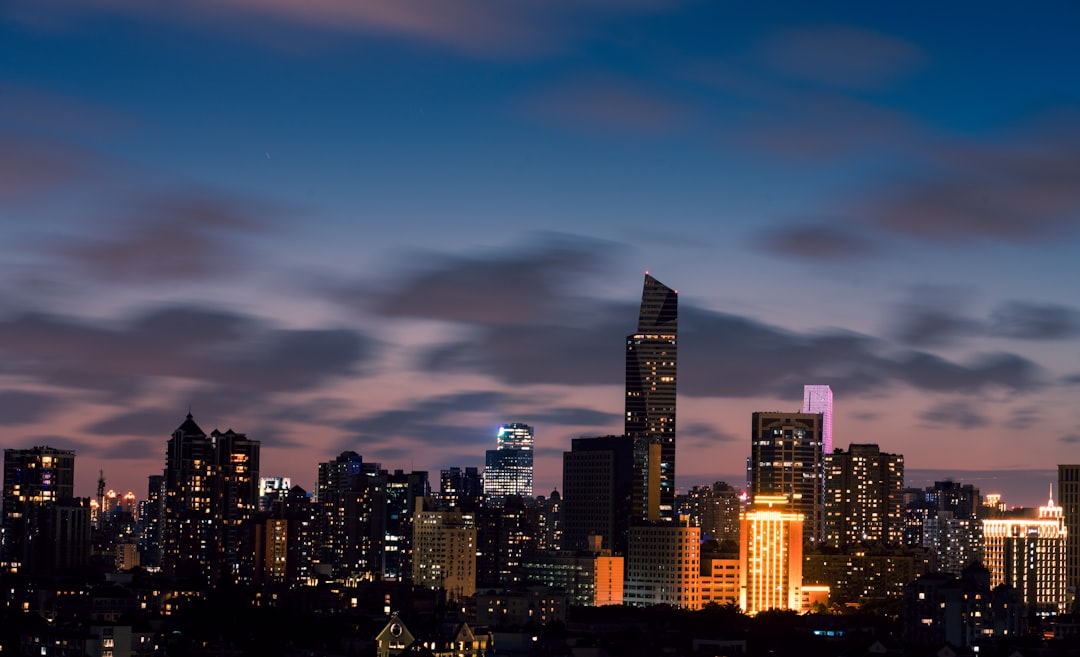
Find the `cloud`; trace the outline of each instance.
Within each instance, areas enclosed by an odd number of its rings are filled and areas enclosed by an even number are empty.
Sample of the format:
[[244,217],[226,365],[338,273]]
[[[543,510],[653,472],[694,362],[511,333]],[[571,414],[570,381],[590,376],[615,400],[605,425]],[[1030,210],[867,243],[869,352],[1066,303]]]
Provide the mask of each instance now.
[[1073,444],[1080,443],[1080,434],[1068,434],[1060,437],[1058,441],[1068,444]]
[[1080,313],[1071,308],[1055,304],[1040,304],[1018,301],[1004,301],[994,308],[985,319],[966,316],[957,311],[966,305],[963,291],[956,290],[920,288],[916,297],[899,311],[891,332],[903,343],[915,346],[941,346],[951,344],[961,339],[977,337],[1035,341],[1068,339],[1080,335]]
[[721,443],[741,442],[742,438],[723,431],[712,424],[700,422],[691,422],[679,425],[677,431],[680,444],[698,447],[706,447]]
[[1004,426],[1009,429],[1020,431],[1028,429],[1038,424],[1045,416],[1038,407],[1028,406],[1012,409],[1010,412],[1009,417],[1006,421]]
[[33,140],[0,133],[0,201],[11,201],[40,196],[66,186],[74,181],[84,181],[95,176],[94,160],[88,153],[72,147],[38,139]]
[[778,227],[760,234],[753,241],[754,246],[762,251],[785,257],[789,256],[812,261],[839,261],[860,260],[878,255],[881,250],[880,246],[870,239],[858,233],[854,227],[828,223],[798,223]]
[[50,385],[94,391],[109,391],[126,394],[138,389],[148,377],[184,379],[213,386],[265,393],[311,390],[335,378],[355,376],[372,355],[372,342],[360,333],[343,329],[295,330],[277,328],[253,317],[212,308],[195,306],[173,306],[158,308],[115,323],[98,323],[58,315],[28,314],[0,320],[0,355],[6,361],[2,371]]
[[649,136],[667,133],[684,125],[689,115],[689,110],[666,94],[650,91],[640,84],[600,75],[567,82],[541,91],[522,101],[525,113],[592,136],[599,134],[623,134]]
[[[328,34],[358,35],[403,39],[469,55],[486,57],[536,54],[560,47],[569,35],[579,30],[577,22],[595,15],[656,10],[664,4],[644,0],[622,3],[610,3],[599,0],[578,3],[570,10],[550,3],[528,0],[510,3],[486,0],[415,0],[387,3],[376,0],[311,0],[300,5],[288,0],[193,0],[181,3],[147,3],[140,0],[103,0],[94,5],[93,10],[127,14],[174,24],[185,24],[208,30],[257,39],[265,45],[286,49],[294,48],[306,29],[324,37]],[[52,3],[54,13],[48,23],[36,12],[21,6],[34,3],[14,0],[11,15],[33,26],[76,25],[90,10],[81,4],[65,0]]]
[[1080,226],[1080,187],[1074,183],[1080,176],[1080,162],[1075,155],[1080,148],[1080,132],[1072,122],[1050,121],[1036,125],[1001,143],[959,144],[937,147],[927,153],[926,174],[894,180],[865,195],[855,212],[880,229],[922,241],[966,245],[975,239],[1011,243],[1038,243],[1075,234]]
[[781,29],[763,41],[760,50],[761,59],[776,71],[804,81],[856,90],[877,90],[890,87],[926,64],[928,60],[927,54],[914,44],[889,35],[858,27],[842,25],[820,25]]
[[239,257],[244,240],[267,232],[271,225],[267,218],[279,212],[260,203],[204,193],[147,195],[121,210],[118,217],[110,217],[94,224],[100,227],[93,234],[63,241],[51,247],[51,252],[65,259],[66,264],[89,276],[111,282],[138,283],[198,279],[227,272],[237,273],[250,270],[250,261]]
[[558,313],[571,311],[575,289],[582,281],[607,268],[618,251],[617,245],[606,241],[555,235],[542,235],[538,244],[530,247],[504,250],[488,256],[472,257],[457,257],[426,254],[408,258],[431,264],[397,273],[392,280],[376,285],[370,283],[323,286],[322,292],[338,303],[354,308],[362,305],[380,316],[398,319],[440,320],[472,325],[515,326],[532,324]]
[[[492,433],[488,435],[476,430],[477,422],[458,423],[459,416],[474,414],[485,414],[493,418],[500,417],[515,400],[511,394],[499,391],[476,390],[446,395],[439,395],[401,404],[398,408],[380,411],[342,422],[342,428],[357,435],[361,443],[373,439],[381,443],[391,440],[405,439],[437,447],[473,445],[492,445],[494,441],[494,428],[497,424],[496,420],[491,421]],[[349,439],[349,445],[357,441]]]
[[10,426],[33,423],[43,419],[58,405],[58,401],[50,394],[20,390],[0,390],[0,426]]
[[1054,304],[1037,304],[1015,301],[1011,301],[1001,305],[992,312],[989,322],[989,331],[991,335],[1016,339],[1035,340],[1050,340],[1070,338],[1080,335],[1080,313],[1074,309]]
[[983,427],[989,424],[987,416],[976,411],[968,403],[960,401],[938,403],[919,414],[919,418],[928,425],[944,426],[959,429],[970,429]]

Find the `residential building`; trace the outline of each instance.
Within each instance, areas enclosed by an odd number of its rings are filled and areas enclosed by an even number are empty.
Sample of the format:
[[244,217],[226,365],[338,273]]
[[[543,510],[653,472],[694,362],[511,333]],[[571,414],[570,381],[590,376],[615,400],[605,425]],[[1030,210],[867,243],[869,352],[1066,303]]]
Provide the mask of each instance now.
[[684,517],[677,523],[662,522],[632,526],[630,530],[624,587],[624,604],[634,606],[668,605],[691,610],[701,609],[700,578],[700,527],[690,526],[688,518]]
[[476,588],[476,575],[477,531],[475,515],[457,510],[434,510],[429,507],[432,503],[420,497],[416,502],[413,524],[412,580],[415,585],[435,589],[443,589],[451,601],[474,595]]
[[847,452],[840,450],[825,455],[824,542],[839,547],[876,542],[899,546],[902,540],[903,520],[902,515],[904,460],[902,455],[883,453],[876,444],[851,444]]

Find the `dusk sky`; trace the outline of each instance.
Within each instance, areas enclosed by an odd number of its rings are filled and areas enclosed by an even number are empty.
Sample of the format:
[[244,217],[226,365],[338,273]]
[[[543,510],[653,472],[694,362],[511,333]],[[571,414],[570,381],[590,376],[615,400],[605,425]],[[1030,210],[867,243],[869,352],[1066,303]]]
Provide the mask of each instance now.
[[624,337],[635,329],[644,271],[680,292],[677,484],[744,483],[752,411],[799,410],[803,384],[830,384],[835,394],[834,444],[872,443],[905,456],[908,486],[950,477],[1026,506],[1044,503],[1058,464],[1080,462],[1080,15],[1070,3],[749,3],[654,1],[268,0],[8,0],[0,5],[0,429],[4,448],[47,445],[76,451],[76,495],[91,496],[101,469],[110,488],[146,496],[147,476],[162,472],[167,438],[190,409],[204,430],[232,428],[262,442],[262,474],[285,476],[312,491],[318,463],[350,449],[388,469],[427,469],[436,488],[441,467],[481,465],[500,422],[523,421],[537,428],[536,494],[561,488],[561,458],[572,437],[622,433]]

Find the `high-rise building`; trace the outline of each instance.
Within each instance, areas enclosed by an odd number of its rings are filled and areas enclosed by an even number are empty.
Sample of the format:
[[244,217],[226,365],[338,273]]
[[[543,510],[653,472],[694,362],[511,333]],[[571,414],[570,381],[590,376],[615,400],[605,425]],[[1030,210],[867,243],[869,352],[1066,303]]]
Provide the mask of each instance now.
[[75,500],[73,493],[75,452],[45,446],[26,449],[5,449],[2,503],[3,523],[3,542],[0,560],[6,569],[21,571],[32,575],[57,572],[84,564],[90,554],[90,500]]
[[904,459],[902,455],[883,453],[876,444],[851,444],[847,453],[840,450],[825,455],[825,481],[824,522],[825,542],[838,547],[843,547],[870,542],[900,545],[902,537],[903,522],[902,515]]
[[823,454],[827,455],[833,453],[833,394],[830,385],[804,385],[803,413],[822,414],[822,432]]
[[1066,613],[1068,605],[1066,582],[1066,559],[1067,531],[1062,507],[1055,505],[1052,496],[1046,506],[1039,507],[1037,516],[983,519],[984,549],[984,564],[990,572],[992,588],[1004,583],[1019,590],[1023,601],[1030,609],[1042,614]]
[[810,413],[756,412],[752,414],[752,439],[749,466],[749,494],[752,499],[761,496],[788,496],[790,509],[804,516],[804,537],[808,542],[817,543],[823,539],[823,520],[824,466],[822,448],[822,415]]
[[740,543],[740,605],[745,613],[752,615],[767,610],[786,609],[802,611],[803,515],[789,504],[789,497],[782,495],[760,495],[753,498],[751,508],[741,514]]
[[537,550],[560,550],[563,541],[562,516],[562,497],[558,490],[553,490],[548,497],[541,496],[537,497],[537,517],[538,523]]
[[222,433],[215,429],[207,436],[188,412],[185,420],[173,433],[168,442],[166,456],[162,567],[167,574],[202,578],[212,584],[222,581],[250,582],[254,575],[254,550],[248,523],[257,509],[260,443],[230,429]]
[[1080,591],[1080,464],[1058,465],[1058,500],[1063,511],[1064,521],[1068,534],[1066,544],[1066,582],[1070,595],[1074,598]]
[[464,511],[473,512],[477,511],[483,498],[483,487],[481,475],[477,467],[467,467],[463,469],[457,466],[441,470],[440,475],[440,489],[437,498],[438,505],[442,508],[449,509],[459,509]]
[[419,498],[414,516],[413,535],[412,578],[414,585],[435,589],[443,589],[451,601],[474,595],[476,589],[476,569],[477,531],[474,515],[457,510],[449,511],[428,510],[424,498]]
[[606,436],[602,437],[572,439],[571,450],[563,455],[562,523],[563,529],[563,549],[574,551],[588,549],[590,535],[600,536],[601,548],[620,556],[626,556],[628,521],[630,517],[630,500],[632,484],[633,460],[632,442],[626,436]]
[[700,572],[700,528],[690,525],[688,518],[684,517],[677,523],[640,524],[630,528],[624,587],[624,604],[634,606],[668,605],[691,610],[701,609]]
[[631,509],[633,522],[674,521],[675,495],[677,328],[677,292],[646,273],[636,332],[626,337],[625,435],[632,441],[634,452],[634,467]]
[[500,426],[497,433],[497,448],[486,452],[485,468],[483,474],[483,487],[486,504],[493,507],[501,507],[507,496],[515,495],[530,499],[533,495],[533,427],[523,423],[511,423]]
[[680,496],[680,512],[689,515],[692,523],[701,527],[703,539],[711,539],[722,542],[727,540],[737,545],[739,538],[739,514],[745,505],[740,492],[725,482],[719,481],[709,486],[694,486],[684,496]]

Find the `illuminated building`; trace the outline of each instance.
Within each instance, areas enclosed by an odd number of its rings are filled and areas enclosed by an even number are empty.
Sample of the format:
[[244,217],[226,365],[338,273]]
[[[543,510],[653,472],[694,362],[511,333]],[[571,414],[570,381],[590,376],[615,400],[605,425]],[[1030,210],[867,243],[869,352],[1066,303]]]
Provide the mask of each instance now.
[[562,522],[561,518],[562,498],[558,490],[553,490],[548,497],[540,496],[536,499],[537,504],[538,518],[537,550],[559,550],[562,545]]
[[474,512],[479,508],[483,495],[483,487],[481,475],[476,467],[467,467],[463,470],[459,467],[452,467],[440,471],[440,490],[437,496],[439,507],[449,509],[459,509],[470,512]]
[[488,506],[498,507],[502,505],[507,496],[515,495],[527,498],[533,497],[533,427],[522,423],[511,423],[499,427],[497,434],[497,449],[486,451],[485,468],[483,474],[483,487],[485,502]]
[[602,548],[625,557],[626,551],[630,510],[628,506],[632,483],[633,457],[632,442],[624,436],[606,436],[593,438],[577,438],[571,440],[571,451],[563,453],[563,483],[562,498],[563,548],[572,551],[590,549],[589,536],[596,535],[602,539]]
[[751,507],[740,516],[740,606],[746,614],[752,614],[775,609],[786,609],[801,611],[802,562],[803,558],[803,514],[793,509],[787,497],[782,495],[761,495],[754,497]]
[[539,628],[554,622],[565,622],[567,605],[567,596],[565,591],[542,584],[531,584],[478,591],[475,596],[476,618],[478,626],[497,627]]
[[979,516],[980,510],[997,515],[1001,514],[980,504],[980,490],[973,485],[950,481],[936,481],[933,486],[922,489],[904,489],[903,494],[905,500],[902,535],[904,544],[924,546],[933,552],[937,570],[959,576],[968,565],[983,561],[983,524]]
[[412,578],[414,585],[435,589],[444,589],[450,601],[474,595],[476,588],[476,570],[477,530],[474,515],[457,510],[447,511],[426,510],[424,498],[419,498],[416,502],[413,524]]
[[549,586],[563,589],[572,605],[587,606],[621,605],[624,597],[624,557],[612,555],[609,550],[600,550],[600,537],[594,535],[591,548],[579,551],[560,550],[538,552],[525,561],[523,569],[527,580],[539,582]]
[[852,444],[847,452],[838,451],[825,455],[824,541],[838,548],[868,542],[900,544],[902,537],[902,510],[904,463],[903,456],[881,452],[876,444]]
[[290,478],[286,477],[260,477],[259,484],[259,506],[260,510],[266,510],[276,500],[285,497],[292,487]]
[[380,477],[385,480],[385,508],[383,512],[384,518],[377,529],[381,531],[382,540],[374,548],[380,561],[380,575],[383,580],[394,581],[401,581],[411,576],[412,532],[413,515],[417,499],[430,496],[430,488],[427,471],[414,471],[408,474],[401,470],[396,470],[392,473],[380,473]]
[[268,508],[260,513],[253,522],[255,537],[255,580],[257,584],[273,583],[294,586],[308,581],[313,574],[313,566],[316,514],[315,507],[302,487],[296,486],[274,499]]
[[716,482],[710,486],[693,486],[685,496],[679,496],[680,513],[690,515],[691,523],[701,527],[703,539],[714,539],[718,541],[731,541],[738,544],[739,514],[744,505],[740,492],[724,482]]
[[489,654],[493,643],[493,634],[489,631],[473,630],[468,623],[448,624],[439,624],[432,633],[412,632],[395,612],[387,624],[375,638],[375,657],[393,657],[400,654],[415,655],[429,655],[433,657],[482,657]]
[[1075,597],[1080,588],[1080,465],[1058,465],[1058,499],[1063,511],[1065,527],[1068,533],[1066,541],[1066,582],[1068,590],[1071,596]]
[[748,467],[750,497],[767,496],[788,496],[791,511],[801,513],[805,520],[805,539],[816,544],[823,539],[823,521],[824,465],[822,449],[822,414],[755,412],[752,416],[751,454]]
[[90,500],[73,498],[75,452],[45,446],[26,449],[5,449],[2,503],[3,523],[3,540],[1,561],[7,569],[22,571],[31,575],[49,573],[76,567],[85,563],[90,553]]
[[368,487],[362,457],[354,451],[341,452],[333,461],[319,463],[315,495],[317,515],[315,560],[319,571],[326,574],[347,575],[367,571],[369,565],[366,561],[367,548],[370,538],[368,523],[371,517],[366,508]]
[[1039,613],[1063,613],[1067,610],[1066,563],[1066,548],[1068,532],[1065,525],[1063,508],[1054,504],[1052,495],[1046,506],[1039,507],[1037,517],[996,518],[983,520],[984,550],[984,564],[990,572],[992,586],[1006,584],[1018,590],[1024,603]]
[[802,579],[804,589],[809,585],[823,585],[829,589],[831,602],[840,605],[854,607],[871,602],[883,602],[902,599],[906,586],[917,577],[931,571],[932,558],[928,549],[919,547],[900,547],[875,545],[870,547],[849,548],[840,554],[831,549],[804,552]]
[[700,590],[702,607],[711,603],[719,605],[740,605],[740,561],[738,556],[701,556]]
[[624,588],[624,604],[632,606],[668,605],[691,610],[701,609],[700,578],[700,528],[689,525],[689,519],[684,517],[677,523],[659,523],[634,526],[630,529]]
[[634,460],[631,506],[632,522],[674,521],[675,495],[677,324],[677,292],[646,273],[636,332],[626,337],[625,404],[625,435],[632,441]]
[[233,431],[204,433],[189,414],[168,440],[166,459],[162,567],[168,575],[201,577],[212,584],[222,581],[249,582],[254,575],[253,548],[246,523],[257,509],[258,495],[259,443]]
[[523,579],[522,562],[536,551],[539,533],[538,510],[534,503],[519,496],[513,495],[506,497],[500,507],[482,506],[476,515],[477,523],[477,582],[486,586],[519,582]]
[[833,394],[829,385],[805,385],[802,413],[811,414],[822,414],[822,452],[826,455],[833,453]]

